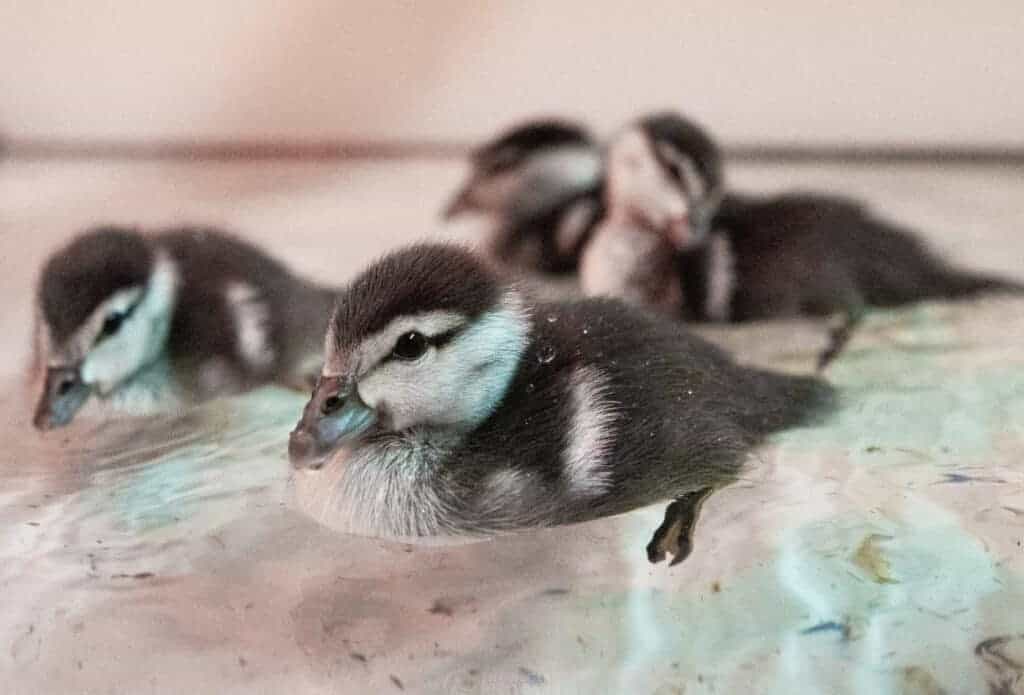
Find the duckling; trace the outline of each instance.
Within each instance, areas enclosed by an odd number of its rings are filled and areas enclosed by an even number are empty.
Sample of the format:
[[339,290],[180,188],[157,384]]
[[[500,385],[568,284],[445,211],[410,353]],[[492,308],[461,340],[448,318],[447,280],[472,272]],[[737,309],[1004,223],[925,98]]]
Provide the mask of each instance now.
[[[841,315],[842,321],[832,332],[831,342],[819,359],[819,368],[825,367],[841,351],[870,307],[892,307],[927,300],[955,300],[987,293],[1024,291],[1024,285],[1014,280],[956,268],[936,254],[911,231],[878,216],[865,205],[844,197],[802,192],[766,197],[731,195],[724,200],[715,219],[715,241],[726,250],[718,252],[718,261],[711,247],[678,259],[681,276],[691,271],[702,280],[692,289],[697,319],[744,321],[801,315]],[[714,278],[716,270],[699,270],[710,267],[731,275],[728,292],[714,301],[700,301],[713,295],[706,280]]]
[[428,244],[399,249],[368,268],[341,291],[326,333],[324,368],[289,442],[296,502],[305,512],[338,530],[376,536],[486,535],[575,522],[616,514],[666,499],[678,499],[647,551],[653,562],[672,552],[679,561],[687,554],[700,500],[737,477],[751,448],[771,432],[810,423],[830,410],[833,392],[823,381],[740,367],[722,351],[690,333],[679,323],[662,321],[611,298],[539,303],[503,278],[476,255],[455,245]]
[[207,228],[178,228],[147,235],[128,227],[107,226],[87,230],[49,258],[42,272],[36,299],[36,363],[45,368],[45,381],[33,420],[34,427],[45,430],[69,424],[89,400],[115,410],[142,413],[165,410],[268,383],[277,383],[305,390],[319,372],[322,338],[334,293],[300,279],[257,248],[232,236]]
[[[672,125],[627,132],[610,147],[606,208],[624,212],[599,226],[581,264],[581,286],[586,294],[619,296],[643,305],[678,311],[684,318],[701,321],[734,322],[804,315],[840,315],[844,321],[832,330],[830,344],[818,358],[822,369],[842,350],[869,306],[889,307],[927,299],[950,299],[997,291],[1021,292],[1020,283],[956,269],[935,255],[909,231],[880,218],[863,205],[847,198],[811,193],[790,193],[767,198],[733,194],[712,196],[705,210],[708,232],[689,244],[663,222],[672,200],[668,183],[677,177],[670,160],[658,155],[661,142],[673,144],[687,156],[685,140],[671,136]],[[701,162],[714,142],[707,136],[695,139],[690,158]],[[674,130],[698,126],[678,115],[661,114],[664,123],[675,123]]]
[[676,314],[683,308],[683,293],[676,267],[678,253],[695,248],[704,242],[710,221],[717,207],[723,183],[721,157],[717,146],[696,123],[662,112],[643,117],[612,139],[607,148],[604,214],[583,252],[580,267],[580,285],[585,294],[615,296],[632,303],[660,309],[669,314]]
[[482,213],[490,217],[493,224],[489,246],[490,253],[503,262],[545,272],[559,273],[575,270],[580,251],[594,224],[601,215],[601,152],[597,143],[582,124],[556,119],[540,119],[515,126],[479,147],[471,156],[471,175],[444,207],[443,216],[447,221],[468,212]]

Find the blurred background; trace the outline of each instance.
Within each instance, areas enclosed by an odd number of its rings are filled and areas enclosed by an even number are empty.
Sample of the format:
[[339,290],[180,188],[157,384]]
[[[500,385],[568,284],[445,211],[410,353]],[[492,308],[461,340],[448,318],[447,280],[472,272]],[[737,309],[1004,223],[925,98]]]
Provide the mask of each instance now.
[[912,2],[783,0],[757,5],[742,0],[594,3],[585,1],[480,3],[467,0],[340,2],[333,0],[244,0],[157,2],[51,0],[42,4],[7,0],[0,7],[0,129],[15,152],[72,145],[319,145],[321,154],[347,146],[459,146],[486,135],[518,118],[545,111],[580,116],[604,131],[644,110],[672,105],[706,122],[725,143],[736,147],[792,146],[815,147],[842,146],[997,150],[1024,148],[1024,65],[1020,53],[1024,16],[1019,3],[1007,0]]
[[1024,226],[1021,183],[1024,164],[1024,62],[1019,57],[1024,18],[1018,3],[992,0],[971,3],[783,0],[762,7],[739,0],[634,3],[540,2],[479,3],[466,0],[339,2],[335,0],[242,0],[155,2],[50,0],[44,3],[0,1],[0,170],[0,292],[10,299],[0,314],[0,373],[17,372],[27,351],[32,291],[39,265],[60,243],[91,225],[110,222],[152,228],[175,224],[216,224],[264,245],[298,271],[326,282],[341,283],[385,248],[439,234],[473,242],[482,239],[479,228],[441,224],[438,211],[464,175],[467,148],[520,120],[548,114],[579,118],[603,136],[651,109],[676,108],[701,122],[727,147],[729,185],[748,192],[811,189],[856,196],[924,235],[942,252],[982,269],[1014,275],[1020,263],[1006,249]]

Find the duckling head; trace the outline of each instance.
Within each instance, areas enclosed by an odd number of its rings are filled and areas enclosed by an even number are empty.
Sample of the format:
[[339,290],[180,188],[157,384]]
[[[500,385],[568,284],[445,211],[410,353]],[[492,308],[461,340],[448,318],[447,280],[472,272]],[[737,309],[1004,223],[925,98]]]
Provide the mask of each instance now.
[[609,217],[627,220],[647,230],[662,234],[679,250],[686,250],[703,241],[720,199],[723,185],[721,156],[717,146],[700,126],[676,113],[665,112],[649,115],[636,121],[611,140],[607,148],[605,202]]
[[443,438],[456,438],[475,428],[496,409],[506,392],[529,340],[531,325],[528,309],[518,290],[503,283],[487,265],[471,252],[453,245],[432,244],[413,246],[390,254],[364,271],[339,296],[325,338],[325,363],[311,397],[289,441],[289,454],[294,468],[319,469],[338,448],[357,448],[369,440],[415,430]]
[[470,176],[446,205],[442,214],[447,221],[469,212],[492,214],[502,213],[522,194],[524,184],[531,188],[553,186],[563,188],[581,179],[588,181],[599,176],[599,160],[590,136],[583,127],[573,122],[556,119],[539,119],[514,126],[475,150],[470,157]]
[[42,272],[35,301],[39,325],[39,362],[45,366],[45,379],[33,420],[34,427],[45,430],[69,424],[92,395],[107,396],[157,359],[163,353],[173,316],[178,279],[175,265],[135,230],[117,227],[101,227],[87,231],[50,257]]

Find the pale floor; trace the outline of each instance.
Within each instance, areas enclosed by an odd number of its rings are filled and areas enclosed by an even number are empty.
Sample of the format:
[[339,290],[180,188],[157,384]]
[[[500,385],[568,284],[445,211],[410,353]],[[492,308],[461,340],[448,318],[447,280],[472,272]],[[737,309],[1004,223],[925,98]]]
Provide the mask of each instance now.
[[[642,550],[662,511],[655,507],[599,522],[459,546],[427,547],[341,536],[299,515],[289,506],[284,441],[303,399],[272,389],[212,404],[189,417],[103,425],[86,424],[44,438],[26,426],[30,404],[19,379],[28,351],[33,279],[47,253],[77,230],[96,222],[220,224],[261,242],[299,271],[339,284],[386,248],[417,238],[475,238],[470,226],[442,231],[435,213],[462,170],[453,162],[315,164],[11,163],[0,164],[0,371],[7,393],[0,410],[5,451],[0,457],[0,680],[3,693],[549,692],[694,693],[943,693],[1024,692],[1024,354],[1024,301],[1000,298],[956,306],[930,305],[874,315],[829,375],[844,392],[844,410],[827,425],[782,435],[755,455],[747,477],[709,502],[689,561],[671,569],[647,564]],[[853,193],[927,235],[941,251],[973,267],[1024,277],[1024,172],[1009,168],[894,166],[746,166],[735,169],[734,185],[752,190],[805,187]],[[805,370],[821,338],[816,324],[796,323],[711,331],[745,360]]]

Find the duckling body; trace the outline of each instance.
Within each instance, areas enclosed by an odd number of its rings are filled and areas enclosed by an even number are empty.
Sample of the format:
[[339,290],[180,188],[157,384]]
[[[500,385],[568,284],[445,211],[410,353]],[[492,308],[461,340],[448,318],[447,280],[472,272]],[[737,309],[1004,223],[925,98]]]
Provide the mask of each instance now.
[[831,390],[820,380],[742,368],[718,349],[681,328],[608,298],[538,304],[497,278],[471,254],[455,247],[419,246],[397,252],[361,275],[342,293],[329,330],[324,371],[290,442],[297,500],[307,512],[337,528],[363,534],[401,537],[456,534],[479,535],[583,521],[726,484],[738,475],[751,448],[773,431],[810,422],[829,409]]
[[[841,314],[844,318],[818,364],[823,367],[840,352],[869,306],[888,307],[929,299],[955,299],[985,292],[1021,292],[1021,283],[957,269],[933,253],[911,232],[881,218],[856,201],[838,196],[797,192],[765,197],[731,194],[707,196],[699,218],[708,220],[705,233],[683,238],[673,230],[671,208],[686,209],[690,201],[678,175],[680,167],[661,151],[665,148],[680,161],[707,161],[710,137],[685,139],[674,133],[700,128],[679,115],[661,114],[654,127],[644,118],[609,144],[605,207],[608,217],[600,222],[582,256],[580,281],[584,294],[616,296],[638,305],[662,309],[689,320],[732,322],[810,315]],[[663,288],[676,284],[681,288],[667,301]]]
[[42,430],[67,424],[87,403],[94,409],[139,414],[178,408],[213,397],[272,383],[302,388],[318,370],[320,341],[333,298],[332,292],[297,278],[285,267],[245,241],[209,228],[179,228],[146,235],[129,228],[107,227],[87,231],[51,257],[43,270],[38,295],[37,361],[46,367],[46,379],[33,423]]
[[[862,313],[866,306],[889,307],[930,299],[949,300],[997,291],[1020,292],[1019,282],[958,269],[933,253],[914,233],[873,214],[866,206],[850,199],[813,193],[790,193],[767,197],[728,195],[716,216],[714,234],[726,241],[732,253],[735,278],[728,320],[741,321],[800,315],[824,315],[836,313]],[[697,317],[708,318],[706,311],[700,310]]]

